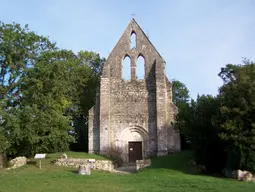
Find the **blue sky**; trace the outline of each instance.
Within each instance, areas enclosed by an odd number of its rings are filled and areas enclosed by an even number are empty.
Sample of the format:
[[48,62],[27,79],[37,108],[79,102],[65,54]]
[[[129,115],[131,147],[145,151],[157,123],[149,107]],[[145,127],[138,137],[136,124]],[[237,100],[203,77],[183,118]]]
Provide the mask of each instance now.
[[250,0],[152,0],[83,0],[1,0],[0,5],[1,9],[0,14],[0,20],[5,23],[17,22],[23,25],[28,23],[30,28],[39,34],[49,36],[51,40],[55,40],[60,48],[70,49],[76,52],[80,50],[90,50],[98,52],[103,57],[107,57],[121,36],[130,21],[132,12],[134,12],[136,21],[149,36],[150,39],[167,63],[167,75],[169,79],[175,78],[186,84],[190,91],[191,96],[195,99],[197,94],[209,94],[216,95],[219,87],[223,83],[217,75],[222,67],[227,63],[240,64],[243,56],[253,60],[255,55],[255,1]]

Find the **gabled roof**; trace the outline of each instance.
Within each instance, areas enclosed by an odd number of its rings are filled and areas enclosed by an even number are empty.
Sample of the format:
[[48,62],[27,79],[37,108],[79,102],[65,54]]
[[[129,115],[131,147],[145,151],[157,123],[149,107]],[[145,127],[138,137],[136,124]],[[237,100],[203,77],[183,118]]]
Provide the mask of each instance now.
[[162,56],[158,51],[151,41],[150,40],[143,30],[134,18],[132,18],[127,28],[129,28],[131,24],[132,26],[133,22],[135,24],[139,27],[140,30],[149,42],[155,50],[163,60],[165,63],[165,61]]
[[134,18],[132,18],[125,30],[122,34],[118,41],[114,47],[112,51],[109,55],[108,57],[110,56],[117,45],[119,44],[123,37],[125,33],[128,29],[132,28],[132,25],[136,25],[140,31],[141,31],[143,35],[151,45],[154,49],[159,55],[162,59],[164,61],[165,63],[165,61],[162,56],[157,50],[150,40],[140,26]]

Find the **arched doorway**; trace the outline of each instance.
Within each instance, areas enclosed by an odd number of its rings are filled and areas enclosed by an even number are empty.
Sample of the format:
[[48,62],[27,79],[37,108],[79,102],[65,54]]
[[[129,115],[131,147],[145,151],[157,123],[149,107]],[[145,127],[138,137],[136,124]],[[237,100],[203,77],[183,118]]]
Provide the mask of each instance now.
[[124,161],[125,162],[135,162],[136,160],[143,159],[146,157],[147,152],[147,148],[148,144],[147,145],[148,137],[148,133],[143,127],[139,126],[135,126],[131,127],[128,127],[124,129],[121,133],[117,143],[118,147],[121,147],[123,152],[122,153],[122,158]]

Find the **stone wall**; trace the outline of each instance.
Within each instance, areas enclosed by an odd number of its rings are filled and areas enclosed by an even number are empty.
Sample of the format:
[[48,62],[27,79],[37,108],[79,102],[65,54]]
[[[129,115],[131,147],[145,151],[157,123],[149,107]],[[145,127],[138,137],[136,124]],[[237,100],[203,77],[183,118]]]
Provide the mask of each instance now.
[[147,159],[143,160],[136,160],[136,170],[137,170],[151,166],[151,159]]
[[[174,131],[171,123],[174,119],[177,109],[172,100],[172,85],[166,76],[166,63],[159,53],[155,48],[134,19],[133,18],[118,42],[105,62],[103,66],[99,89],[96,100],[96,104],[89,112],[89,153],[99,152],[104,155],[110,147],[114,146],[122,148],[129,145],[127,139],[122,137],[126,129],[132,129],[134,135],[140,134],[140,139],[143,143],[143,158],[145,159],[151,156],[162,155],[166,155],[170,152],[180,150],[180,146],[179,133]],[[136,71],[137,65],[137,60],[140,56],[144,58],[144,67],[145,75],[144,79],[137,79]],[[123,80],[123,61],[126,57],[130,57],[130,62],[131,80]],[[136,37],[136,47],[131,49],[130,36],[135,33]],[[123,150],[127,152],[127,146]]]
[[255,175],[252,175],[252,173],[248,171],[236,170],[234,170],[232,171],[225,168],[225,169],[222,170],[223,175],[226,177],[236,179],[240,181],[251,181],[255,182]]
[[[157,155],[157,93],[156,76],[156,64],[158,67],[158,73],[161,69],[164,78],[164,70],[165,64],[162,58],[140,28],[136,22],[132,20],[104,64],[100,87],[100,150],[101,150],[113,144],[117,140],[121,139],[119,137],[126,128],[131,127],[141,127],[147,131],[148,135],[148,141],[147,149],[143,149],[149,155]],[[136,74],[136,61],[139,56],[144,57],[144,65],[145,75],[144,79],[137,79]],[[123,61],[125,57],[130,57],[131,80],[123,80]],[[130,41],[130,37],[132,33],[136,33],[136,47],[131,50]],[[165,109],[162,107],[163,112],[161,116],[165,117]],[[164,100],[160,100],[163,106]],[[166,92],[163,90],[159,92]]]
[[75,167],[78,168],[80,166],[84,166],[91,165],[91,168],[95,170],[101,170],[108,171],[112,172],[114,170],[114,166],[112,162],[113,161],[105,160],[95,160],[95,162],[91,162],[90,159],[81,159],[73,158],[69,158],[67,159],[60,159],[56,160],[55,164],[59,166],[71,167]]
[[8,162],[8,169],[15,169],[23,166],[26,165],[27,161],[27,158],[23,156],[24,157],[17,157]]
[[100,93],[98,88],[97,90],[96,97],[96,101],[95,106],[92,107],[89,111],[89,124],[88,129],[89,127],[88,133],[88,137],[89,141],[88,146],[89,153],[99,153],[100,151],[100,135],[99,130],[100,132],[99,125],[99,121],[100,109],[99,105]]

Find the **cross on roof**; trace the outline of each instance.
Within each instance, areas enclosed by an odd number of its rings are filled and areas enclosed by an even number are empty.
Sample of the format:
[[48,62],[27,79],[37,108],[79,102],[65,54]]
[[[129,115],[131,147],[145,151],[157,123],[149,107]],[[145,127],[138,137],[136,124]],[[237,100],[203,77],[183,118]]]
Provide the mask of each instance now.
[[133,12],[131,15],[133,19],[136,14]]

